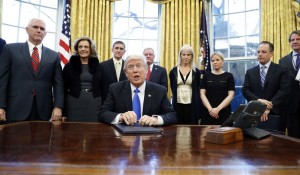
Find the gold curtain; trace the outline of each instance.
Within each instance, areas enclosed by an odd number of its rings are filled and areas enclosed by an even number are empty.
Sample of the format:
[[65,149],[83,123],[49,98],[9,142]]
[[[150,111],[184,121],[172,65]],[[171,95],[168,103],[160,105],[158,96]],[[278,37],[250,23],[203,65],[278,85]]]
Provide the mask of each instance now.
[[197,63],[200,47],[200,36],[201,4],[201,0],[173,0],[170,2],[162,5],[162,28],[161,37],[160,60],[160,65],[166,68],[168,72],[172,69],[171,68],[177,65],[178,55],[179,49],[185,44],[190,44],[193,48],[195,53],[194,57],[195,63]]
[[71,0],[71,36],[73,41],[79,37],[83,36],[87,36],[93,39],[96,43],[97,50],[100,62],[101,61],[105,60],[111,57],[112,34],[113,14],[113,2],[105,0]]
[[291,50],[288,40],[290,33],[294,30],[300,30],[300,25],[295,13],[295,10],[293,6],[294,0],[262,0],[261,3],[261,41],[265,40],[273,43],[275,48],[274,52],[274,56],[272,61],[278,63],[280,58],[288,54]]

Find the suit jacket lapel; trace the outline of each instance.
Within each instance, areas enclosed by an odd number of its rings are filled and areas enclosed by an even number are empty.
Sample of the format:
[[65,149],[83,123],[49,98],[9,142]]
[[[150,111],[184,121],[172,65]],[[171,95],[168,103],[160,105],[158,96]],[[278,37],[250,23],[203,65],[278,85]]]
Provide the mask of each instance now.
[[124,100],[121,102],[124,104],[125,104],[126,111],[131,111],[133,110],[132,105],[132,94],[131,90],[130,83],[131,82],[127,81],[126,82],[121,90],[120,96],[121,95],[120,99]]
[[268,69],[268,71],[266,75],[264,86],[266,86],[267,85],[270,78],[273,74],[274,70],[275,71],[274,67],[274,63],[272,61]]
[[[151,83],[150,85],[147,81],[146,84],[144,98],[143,113],[144,114],[142,115],[151,113],[151,108],[153,100],[152,99],[152,94],[153,96],[151,89]],[[148,105],[145,105],[146,104]]]
[[29,47],[27,42],[25,42],[25,43],[21,45],[20,49],[23,56],[23,58],[25,62],[26,66],[27,64],[28,69],[32,74],[33,77],[34,75],[33,69],[32,66],[32,59],[29,51]]
[[117,82],[117,77],[115,69],[115,67],[114,62],[112,57],[110,60],[109,68],[110,66],[109,70],[110,68],[111,74],[107,76],[113,76],[114,82]]
[[158,69],[156,65],[153,65],[153,66],[150,76],[149,80],[152,81],[152,79],[156,79],[154,78],[156,77],[158,73]]
[[37,77],[39,74],[43,69],[44,65],[48,62],[48,57],[47,59],[48,55],[48,51],[43,45],[42,48],[42,54],[41,55],[39,68],[37,73]]

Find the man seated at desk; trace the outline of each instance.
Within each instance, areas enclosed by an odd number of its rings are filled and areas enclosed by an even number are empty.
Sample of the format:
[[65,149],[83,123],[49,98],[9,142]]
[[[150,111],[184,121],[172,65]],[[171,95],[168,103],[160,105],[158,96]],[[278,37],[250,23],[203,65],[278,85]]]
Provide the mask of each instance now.
[[141,55],[129,55],[125,61],[124,71],[128,79],[128,80],[112,84],[109,89],[109,94],[100,110],[99,115],[99,119],[100,121],[108,124],[125,123],[128,125],[133,125],[136,123],[147,126],[165,125],[176,124],[176,114],[167,97],[167,89],[164,87],[150,82],[146,82],[145,80],[147,73],[147,63],[145,58]]

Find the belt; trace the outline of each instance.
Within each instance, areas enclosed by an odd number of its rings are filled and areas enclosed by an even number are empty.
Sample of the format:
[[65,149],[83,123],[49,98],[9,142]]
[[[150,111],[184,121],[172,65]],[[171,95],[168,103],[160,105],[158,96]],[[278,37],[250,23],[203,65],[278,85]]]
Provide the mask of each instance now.
[[93,92],[93,90],[91,89],[81,89],[81,91],[86,92]]

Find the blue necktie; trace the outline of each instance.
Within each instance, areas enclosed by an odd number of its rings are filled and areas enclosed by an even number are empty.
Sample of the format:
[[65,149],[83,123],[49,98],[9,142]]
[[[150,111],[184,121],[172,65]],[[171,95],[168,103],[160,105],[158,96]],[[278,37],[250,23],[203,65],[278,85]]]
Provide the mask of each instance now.
[[139,120],[141,116],[141,112],[140,101],[138,94],[140,92],[138,88],[137,87],[134,91],[134,95],[132,105],[133,103],[133,110],[136,114],[137,116],[137,120]]
[[266,66],[263,65],[261,68],[261,74],[260,72],[261,80],[261,86],[264,87],[264,84],[266,76],[266,71],[265,73]]

